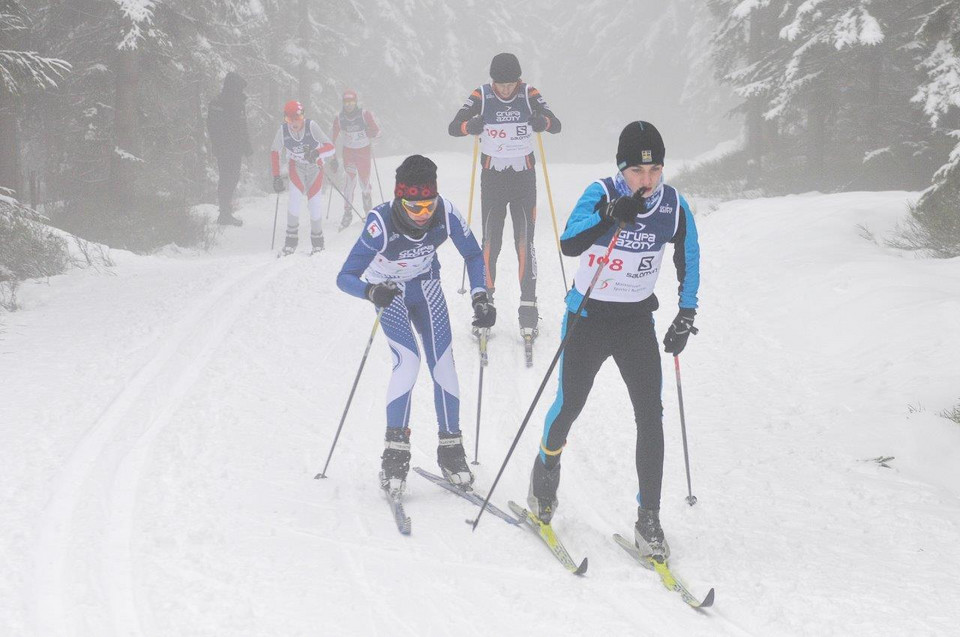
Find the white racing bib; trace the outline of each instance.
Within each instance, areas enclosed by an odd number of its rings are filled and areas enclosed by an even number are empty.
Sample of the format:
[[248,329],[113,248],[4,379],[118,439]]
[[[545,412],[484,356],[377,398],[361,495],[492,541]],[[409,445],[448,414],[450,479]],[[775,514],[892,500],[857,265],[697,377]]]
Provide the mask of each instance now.
[[[639,302],[653,294],[665,251],[666,244],[672,240],[678,228],[680,210],[678,193],[672,187],[664,186],[660,199],[649,212],[637,216],[634,222],[619,232],[616,244],[591,294],[592,299],[609,302]],[[575,276],[574,285],[584,295],[604,257],[616,227],[603,234],[587,251],[580,255],[580,265]]]
[[495,94],[490,84],[484,84],[482,88],[483,98],[482,115],[484,123],[484,129],[481,135],[481,149],[483,153],[492,157],[503,158],[523,157],[533,152],[532,131],[529,122],[532,115],[532,110],[527,95],[527,85],[521,82],[515,96],[509,101],[505,102]]

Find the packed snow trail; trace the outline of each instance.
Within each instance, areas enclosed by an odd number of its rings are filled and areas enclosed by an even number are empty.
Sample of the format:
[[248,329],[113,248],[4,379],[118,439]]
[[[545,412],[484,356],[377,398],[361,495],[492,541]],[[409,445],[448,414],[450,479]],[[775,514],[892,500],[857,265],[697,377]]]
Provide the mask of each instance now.
[[[947,634],[957,624],[960,500],[960,427],[935,413],[958,402],[960,334],[948,328],[960,313],[960,261],[919,260],[870,242],[858,225],[883,238],[904,215],[908,193],[846,193],[699,205],[698,220],[703,254],[700,330],[681,356],[695,507],[688,507],[671,360],[663,356],[666,458],[662,518],[674,554],[671,565],[695,595],[716,587],[715,607],[697,614],[611,541],[614,531],[629,537],[635,513],[634,425],[625,388],[612,363],[602,369],[564,454],[556,527],[571,553],[591,559],[587,576],[571,578],[534,537],[491,516],[474,532],[463,522],[478,509],[411,474],[404,506],[414,521],[411,537],[398,534],[376,479],[383,439],[385,386],[392,358],[378,334],[325,480],[317,481],[374,318],[372,305],[338,292],[334,278],[360,226],[337,233],[340,209],[335,196],[324,253],[275,259],[269,248],[275,198],[249,199],[239,208],[244,227],[225,229],[211,254],[117,255],[112,275],[83,270],[23,288],[24,311],[3,316],[0,487],[8,504],[0,529],[0,633],[21,635],[299,635],[678,634],[701,635]],[[505,239],[484,393],[477,489],[488,489],[559,341],[563,288],[542,180],[538,231],[541,329],[534,366],[526,369],[516,316],[516,255]],[[465,443],[472,456],[479,356],[469,331],[470,301],[457,293],[462,262],[447,244],[440,251],[459,375]],[[530,466],[556,383],[549,385],[492,500],[525,500]],[[413,394],[412,464],[436,471],[436,431],[428,373]],[[581,189],[610,166],[550,165],[560,225]],[[470,155],[437,155],[440,191],[466,211]],[[658,291],[660,330],[675,315],[676,280],[664,271]],[[378,158],[384,176],[400,158]],[[895,455],[888,469],[869,459]]]

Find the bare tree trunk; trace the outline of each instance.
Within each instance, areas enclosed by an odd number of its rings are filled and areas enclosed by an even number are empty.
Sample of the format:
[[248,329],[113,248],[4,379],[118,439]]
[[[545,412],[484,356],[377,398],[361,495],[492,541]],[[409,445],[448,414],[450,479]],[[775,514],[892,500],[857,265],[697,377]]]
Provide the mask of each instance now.
[[8,188],[16,191],[18,199],[24,200],[23,185],[20,157],[21,150],[20,145],[19,122],[17,105],[12,96],[7,91],[0,89],[0,187]]
[[[765,145],[764,140],[763,97],[748,97],[747,110],[745,120],[746,148],[748,160],[748,177],[751,182],[755,182],[762,173]],[[764,55],[763,36],[763,26],[759,8],[752,15],[749,22],[749,61],[753,63],[761,59]]]
[[194,133],[195,145],[195,155],[193,200],[198,202],[202,197],[206,181],[205,124],[202,109],[201,80],[199,76],[193,83],[191,94],[192,108],[194,112],[195,129]]
[[[312,74],[305,60],[301,60],[298,70],[298,90],[299,100],[304,104],[304,109],[309,112],[311,99],[310,93]],[[299,44],[301,48],[307,49],[310,44],[309,40],[310,0],[300,0],[299,7],[297,14],[298,18],[298,32]]]
[[[120,50],[117,55],[116,76],[114,130],[117,148],[124,153],[139,157],[140,147],[137,136],[138,106],[137,96],[139,81],[139,50]],[[115,152],[112,160],[113,170],[113,186],[115,194],[122,205],[127,206],[132,203],[134,194],[134,183],[137,171],[135,160],[123,157],[120,152]]]

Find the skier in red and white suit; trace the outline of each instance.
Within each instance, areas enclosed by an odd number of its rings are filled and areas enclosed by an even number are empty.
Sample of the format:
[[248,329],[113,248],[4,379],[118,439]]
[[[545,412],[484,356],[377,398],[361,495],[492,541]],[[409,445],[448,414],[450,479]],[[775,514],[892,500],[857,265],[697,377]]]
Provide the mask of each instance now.
[[373,113],[358,106],[357,92],[348,88],[342,95],[342,111],[333,119],[331,137],[334,145],[342,133],[342,149],[343,163],[346,175],[344,213],[341,224],[341,229],[347,227],[353,219],[351,208],[358,179],[361,187],[364,211],[372,210],[371,182],[370,178],[372,153],[371,140],[380,137],[381,130]]
[[299,217],[302,195],[306,193],[311,222],[311,240],[313,253],[322,250],[324,243],[321,221],[322,217],[322,198],[320,194],[323,181],[323,167],[325,159],[335,158],[335,146],[323,132],[316,120],[304,119],[302,103],[294,100],[286,103],[284,110],[284,121],[277,133],[271,148],[271,162],[274,189],[278,194],[286,188],[280,173],[280,153],[285,150],[288,158],[288,173],[290,178],[287,214],[287,227],[285,244],[283,250],[284,255],[295,252],[298,242]]

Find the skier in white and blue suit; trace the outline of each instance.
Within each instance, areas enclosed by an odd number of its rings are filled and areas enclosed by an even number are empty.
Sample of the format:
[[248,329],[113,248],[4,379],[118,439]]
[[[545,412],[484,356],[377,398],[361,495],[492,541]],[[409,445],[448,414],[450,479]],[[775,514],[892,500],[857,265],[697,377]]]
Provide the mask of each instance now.
[[338,275],[337,284],[340,289],[357,297],[368,299],[378,308],[385,308],[380,322],[395,360],[387,397],[387,425],[380,477],[382,487],[396,495],[403,491],[410,461],[409,422],[412,392],[419,371],[420,355],[413,328],[419,333],[434,384],[434,396],[439,430],[438,463],[445,478],[453,484],[465,486],[472,483],[474,477],[467,466],[459,423],[459,388],[452,350],[450,321],[440,279],[440,266],[436,248],[450,237],[466,263],[475,315],[473,325],[477,327],[493,327],[497,313],[487,294],[482,251],[464,220],[451,202],[437,193],[437,166],[426,157],[414,155],[406,158],[396,171],[395,199],[377,206],[369,212],[363,230]]
[[667,243],[674,243],[674,260],[679,281],[679,310],[664,339],[665,352],[678,355],[684,348],[696,314],[699,279],[699,248],[696,226],[688,204],[675,188],[663,183],[664,143],[654,125],[641,121],[629,123],[620,134],[617,156],[619,174],[593,182],[578,200],[560,240],[563,255],[580,257],[580,265],[566,299],[567,307],[563,328],[565,334],[616,231],[619,237],[610,258],[565,346],[560,362],[558,396],[547,414],[539,452],[534,462],[528,499],[532,512],[548,523],[556,509],[561,455],[571,426],[582,410],[599,368],[612,355],[628,388],[637,427],[636,460],[639,488],[635,541],[642,554],[666,559],[670,553],[658,518],[664,457],[661,400],[662,370],[652,314],[659,306],[654,290]]

